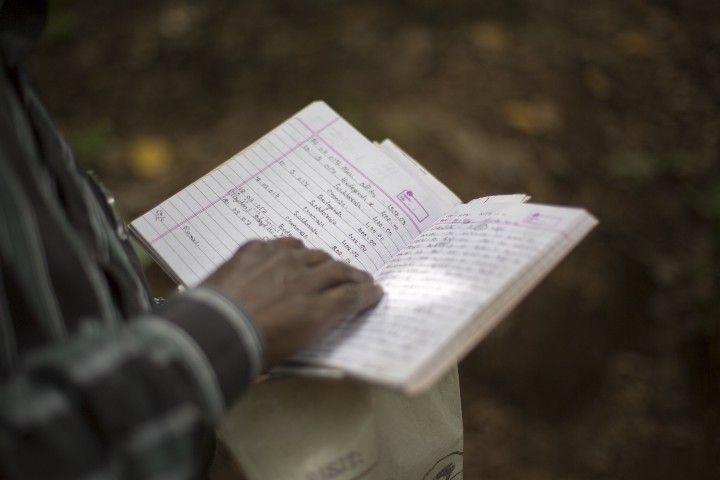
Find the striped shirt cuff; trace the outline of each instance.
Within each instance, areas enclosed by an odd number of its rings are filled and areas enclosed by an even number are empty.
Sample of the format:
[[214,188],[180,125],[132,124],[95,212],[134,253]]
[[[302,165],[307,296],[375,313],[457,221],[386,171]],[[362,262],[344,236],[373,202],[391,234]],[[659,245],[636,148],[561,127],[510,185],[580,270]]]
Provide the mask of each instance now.
[[204,303],[222,314],[235,329],[249,355],[249,359],[251,363],[251,375],[256,376],[262,372],[265,366],[265,345],[264,338],[251,315],[240,305],[221,292],[209,286],[204,285],[184,292],[184,296]]
[[252,318],[242,307],[220,292],[208,286],[202,286],[185,291],[169,300],[156,313],[172,322],[181,328],[196,342],[207,358],[216,377],[226,405],[231,405],[244,390],[264,368],[265,351],[264,338]]

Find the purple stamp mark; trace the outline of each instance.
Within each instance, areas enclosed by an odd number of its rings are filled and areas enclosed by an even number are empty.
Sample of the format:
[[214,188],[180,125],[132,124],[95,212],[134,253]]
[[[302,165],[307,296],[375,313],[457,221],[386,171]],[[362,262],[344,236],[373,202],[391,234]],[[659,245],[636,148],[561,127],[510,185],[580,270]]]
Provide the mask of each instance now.
[[412,213],[419,222],[421,222],[429,217],[429,214],[426,210],[421,204],[414,196],[413,192],[409,190],[405,190],[396,196],[397,199]]
[[545,215],[538,213],[533,213],[524,219],[523,222],[524,223],[546,227],[555,227],[563,220],[559,217]]

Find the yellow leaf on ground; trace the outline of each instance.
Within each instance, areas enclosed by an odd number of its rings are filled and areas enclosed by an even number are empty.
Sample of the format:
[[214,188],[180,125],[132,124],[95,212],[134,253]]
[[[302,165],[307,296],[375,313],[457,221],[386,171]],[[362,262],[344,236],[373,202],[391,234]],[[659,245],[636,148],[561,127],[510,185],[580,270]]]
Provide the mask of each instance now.
[[638,31],[625,31],[618,34],[616,38],[616,45],[622,54],[629,57],[641,57],[648,58],[656,56],[657,50],[655,40],[646,33]]
[[162,176],[168,169],[171,163],[172,155],[172,149],[169,141],[163,137],[155,136],[141,136],[132,140],[129,151],[129,156],[128,160],[130,169],[136,177],[144,179],[153,179]]
[[539,100],[530,102],[514,100],[506,102],[502,106],[502,114],[507,125],[524,133],[532,135],[560,131],[563,127],[563,121],[561,113],[555,104],[547,100]]
[[483,21],[475,23],[472,27],[470,33],[471,40],[475,46],[481,49],[493,51],[503,51],[511,44],[511,36],[508,30],[502,23],[495,21]]

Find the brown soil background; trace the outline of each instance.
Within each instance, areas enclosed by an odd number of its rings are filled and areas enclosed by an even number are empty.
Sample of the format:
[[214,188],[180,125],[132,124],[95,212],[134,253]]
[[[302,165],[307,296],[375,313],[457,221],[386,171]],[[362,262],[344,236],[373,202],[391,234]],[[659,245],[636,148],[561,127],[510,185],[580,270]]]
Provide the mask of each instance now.
[[[29,67],[57,120],[84,163],[95,169],[115,192],[125,217],[132,219],[244,147],[314,99],[324,99],[371,139],[393,138],[465,200],[496,193],[526,192],[539,202],[584,206],[599,218],[600,226],[515,312],[461,363],[466,438],[465,479],[720,479],[720,121],[720,2],[667,0],[589,1],[472,0],[299,1],[55,0],[47,35],[32,57]],[[148,136],[168,150],[172,165],[162,174],[141,176],[128,160]],[[172,287],[156,266],[147,271],[159,295]]]

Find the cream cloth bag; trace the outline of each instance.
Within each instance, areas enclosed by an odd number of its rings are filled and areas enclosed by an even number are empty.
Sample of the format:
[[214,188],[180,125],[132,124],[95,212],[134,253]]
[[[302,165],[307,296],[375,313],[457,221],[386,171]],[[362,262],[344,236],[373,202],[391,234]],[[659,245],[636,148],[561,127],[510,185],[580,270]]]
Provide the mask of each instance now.
[[240,467],[248,480],[346,480],[363,479],[392,480],[461,480],[463,468],[463,430],[457,369],[455,368],[430,390],[416,397],[407,397],[381,388],[350,380],[319,380],[293,377],[266,381],[255,386],[229,411],[217,432]]

